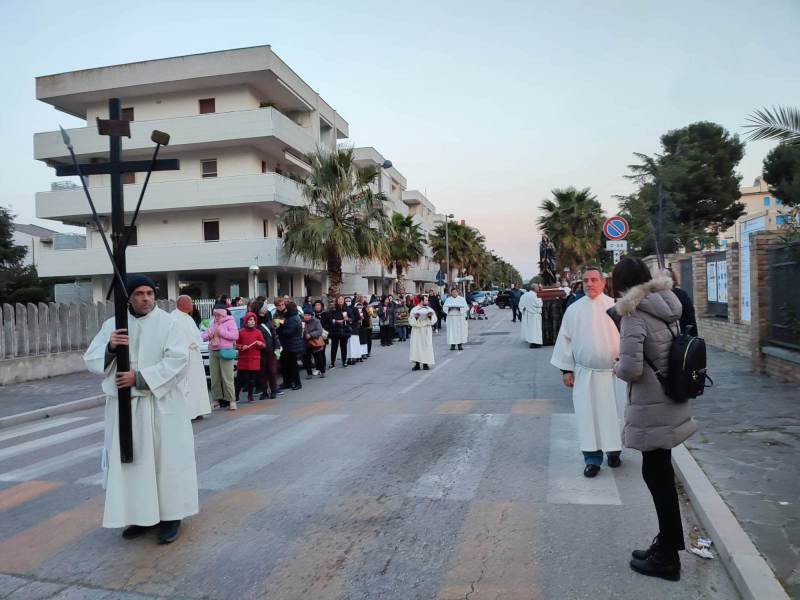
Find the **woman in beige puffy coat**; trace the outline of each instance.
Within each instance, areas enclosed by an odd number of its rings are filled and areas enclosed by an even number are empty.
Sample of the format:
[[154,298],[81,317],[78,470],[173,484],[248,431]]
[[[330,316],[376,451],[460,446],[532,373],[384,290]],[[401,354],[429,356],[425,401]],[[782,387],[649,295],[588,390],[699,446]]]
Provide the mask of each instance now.
[[620,352],[614,371],[618,378],[628,383],[628,397],[625,411],[624,446],[642,451],[642,475],[652,495],[658,518],[659,532],[649,550],[635,550],[630,565],[636,572],[675,581],[680,580],[680,561],[677,552],[685,549],[680,511],[670,450],[684,441],[695,432],[696,426],[690,414],[688,403],[676,403],[666,395],[653,369],[645,359],[645,355],[659,371],[666,374],[669,354],[674,334],[678,334],[682,303],[672,291],[672,281],[668,278],[653,279],[647,266],[639,259],[626,257],[615,266],[612,278],[615,292],[622,295],[613,310],[621,317]]

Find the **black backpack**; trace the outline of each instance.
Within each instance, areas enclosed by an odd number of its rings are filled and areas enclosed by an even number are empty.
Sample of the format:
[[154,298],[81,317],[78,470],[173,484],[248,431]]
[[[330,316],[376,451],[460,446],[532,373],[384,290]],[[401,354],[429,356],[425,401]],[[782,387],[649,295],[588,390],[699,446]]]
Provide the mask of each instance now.
[[[681,332],[679,324],[675,323],[678,330],[677,334],[672,331],[672,324],[665,320],[659,319],[665,323],[673,338],[670,349],[666,375],[657,369],[650,359],[645,356],[645,360],[655,373],[666,395],[675,402],[682,403],[703,394],[705,388],[713,386],[713,380],[707,375],[707,364],[706,345],[704,339]],[[706,385],[707,380],[711,385]]]

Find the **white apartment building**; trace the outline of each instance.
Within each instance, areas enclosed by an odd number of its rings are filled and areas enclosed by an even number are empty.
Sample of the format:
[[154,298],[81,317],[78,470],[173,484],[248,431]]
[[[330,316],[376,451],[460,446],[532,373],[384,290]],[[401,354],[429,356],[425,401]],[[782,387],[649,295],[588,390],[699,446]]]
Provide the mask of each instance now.
[[[125,118],[131,121],[131,139],[123,138],[123,159],[148,159],[152,153],[151,131],[157,129],[171,134],[170,145],[161,149],[159,158],[179,158],[180,171],[153,172],[127,255],[129,272],[148,272],[160,282],[160,295],[173,298],[183,291],[206,298],[223,292],[232,296],[320,294],[328,288],[323,266],[284,257],[277,219],[283,208],[304,202],[296,180],[308,170],[302,157],[318,147],[332,149],[348,135],[349,124],[267,46],[260,46],[76,71],[36,78],[38,100],[87,121],[87,126],[68,130],[80,162],[107,161],[108,139],[96,133],[95,117],[107,117],[107,98],[120,97]],[[38,259],[40,277],[91,280],[95,300],[101,300],[111,281],[111,268],[99,235],[92,224],[89,207],[82,189],[56,185],[54,190],[36,193],[36,216],[86,228],[86,248],[58,250],[41,246]],[[34,158],[52,166],[69,163],[68,153],[57,130],[34,135]],[[345,264],[345,276],[353,291],[368,291],[367,279],[381,276],[377,264]],[[110,213],[109,176],[90,176],[88,185],[101,215]],[[126,212],[130,220],[144,180],[144,173],[126,178],[124,188]]]

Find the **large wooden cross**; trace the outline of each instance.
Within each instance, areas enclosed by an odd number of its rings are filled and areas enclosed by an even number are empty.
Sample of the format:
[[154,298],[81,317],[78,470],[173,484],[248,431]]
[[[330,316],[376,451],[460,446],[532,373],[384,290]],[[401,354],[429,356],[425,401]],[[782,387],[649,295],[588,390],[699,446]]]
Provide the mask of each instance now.
[[[115,329],[128,329],[128,291],[123,288],[127,273],[126,264],[126,251],[128,243],[122,182],[122,173],[148,172],[130,227],[134,224],[151,172],[180,169],[178,159],[157,160],[159,146],[168,144],[169,135],[154,131],[152,138],[157,144],[151,161],[122,161],[122,136],[130,137],[130,122],[121,119],[121,104],[119,98],[113,98],[108,101],[109,111],[109,120],[97,119],[98,133],[110,136],[109,161],[101,163],[78,164],[70,145],[73,165],[56,167],[56,176],[79,176],[95,216],[96,212],[84,178],[89,175],[109,174],[111,184],[111,236],[113,249],[110,256],[113,271],[115,275],[113,284]],[[122,463],[133,463],[133,446],[131,400],[131,388],[118,389],[120,454]],[[124,372],[130,370],[130,359],[128,346],[119,346],[116,352],[117,372]],[[96,225],[101,226],[98,219]],[[105,236],[101,228],[100,233]]]

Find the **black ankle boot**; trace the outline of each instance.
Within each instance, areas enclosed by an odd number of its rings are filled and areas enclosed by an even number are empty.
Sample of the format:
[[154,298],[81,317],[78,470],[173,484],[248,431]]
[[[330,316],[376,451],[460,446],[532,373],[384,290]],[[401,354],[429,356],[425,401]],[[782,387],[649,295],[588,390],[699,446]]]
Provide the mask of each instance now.
[[421,367],[419,362],[416,362],[414,367],[412,367],[412,371],[419,371]]
[[645,550],[641,550],[637,549],[632,551],[632,558],[640,560],[645,560],[658,549],[659,545],[660,536],[656,535],[653,539],[650,547]]
[[680,560],[677,551],[669,551],[659,548],[653,552],[644,560],[634,558],[630,561],[630,565],[633,570],[643,575],[660,578],[671,581],[680,581]]

